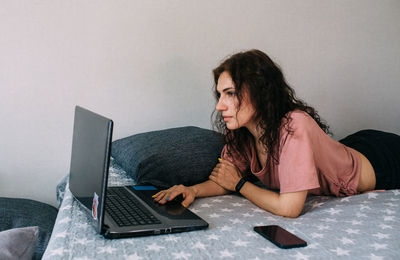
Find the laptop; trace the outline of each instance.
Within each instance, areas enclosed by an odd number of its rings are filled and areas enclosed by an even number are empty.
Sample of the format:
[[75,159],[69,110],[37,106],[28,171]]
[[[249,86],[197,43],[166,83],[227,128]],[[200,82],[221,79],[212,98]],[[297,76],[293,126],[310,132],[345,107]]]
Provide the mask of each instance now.
[[119,238],[162,234],[191,231],[208,228],[208,223],[188,209],[182,206],[179,200],[162,205],[153,201],[152,196],[159,191],[156,187],[149,185],[137,185],[117,187],[108,187],[108,178],[112,141],[113,121],[79,106],[75,106],[75,111],[69,182],[69,187],[73,196],[86,211],[97,232],[107,238]]

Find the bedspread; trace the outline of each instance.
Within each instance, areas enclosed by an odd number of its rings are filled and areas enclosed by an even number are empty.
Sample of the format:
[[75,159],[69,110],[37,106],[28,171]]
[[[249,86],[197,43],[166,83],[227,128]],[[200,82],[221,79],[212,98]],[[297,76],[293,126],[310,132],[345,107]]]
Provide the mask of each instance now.
[[[43,259],[356,259],[400,259],[400,190],[391,190],[383,192],[374,192],[342,198],[323,196],[312,196],[307,199],[302,215],[295,219],[276,216],[257,207],[243,197],[236,195],[229,195],[197,199],[189,208],[208,222],[210,226],[205,230],[163,235],[109,240],[96,233],[87,216],[72,196],[67,183],[58,192],[60,207],[53,233]],[[280,225],[308,242],[308,247],[289,249],[280,249],[253,231],[253,227],[259,225]],[[109,186],[114,186],[135,184],[133,180],[112,160],[110,170]]]

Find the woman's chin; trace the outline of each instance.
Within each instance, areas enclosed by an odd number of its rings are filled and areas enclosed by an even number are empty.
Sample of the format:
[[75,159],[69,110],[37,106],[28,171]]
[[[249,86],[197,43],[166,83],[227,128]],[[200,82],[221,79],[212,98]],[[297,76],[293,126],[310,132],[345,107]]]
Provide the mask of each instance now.
[[231,130],[235,130],[239,128],[238,127],[237,124],[232,124],[226,123],[226,125],[227,129]]

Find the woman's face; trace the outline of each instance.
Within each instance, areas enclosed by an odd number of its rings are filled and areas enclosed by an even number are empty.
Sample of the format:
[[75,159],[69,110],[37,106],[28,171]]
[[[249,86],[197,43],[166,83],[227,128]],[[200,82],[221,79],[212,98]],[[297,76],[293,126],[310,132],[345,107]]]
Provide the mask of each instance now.
[[243,96],[240,108],[238,108],[239,102],[234,83],[229,73],[225,71],[219,76],[217,84],[217,91],[219,94],[219,98],[218,102],[216,106],[216,110],[221,112],[224,120],[228,129],[233,130],[243,127],[251,128],[255,126],[254,117],[255,111],[254,107],[250,101],[248,94],[245,91],[242,96]]

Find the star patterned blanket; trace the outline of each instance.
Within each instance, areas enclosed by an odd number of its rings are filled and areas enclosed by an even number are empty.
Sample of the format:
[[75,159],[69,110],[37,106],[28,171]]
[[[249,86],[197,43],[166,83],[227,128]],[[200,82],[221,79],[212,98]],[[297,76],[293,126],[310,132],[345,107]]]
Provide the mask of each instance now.
[[[273,215],[257,207],[241,196],[229,195],[197,199],[189,208],[209,223],[209,228],[205,230],[165,235],[109,240],[96,233],[87,216],[73,198],[68,188],[67,177],[60,184],[57,191],[60,207],[55,226],[43,259],[192,259],[385,259],[400,259],[400,190],[391,190],[383,192],[374,192],[341,198],[322,196],[312,196],[307,199],[302,215],[296,219],[285,218]],[[292,249],[280,249],[253,231],[253,227],[262,225],[279,225],[308,242],[308,247]],[[110,170],[109,186],[131,185],[135,182],[112,160]]]

